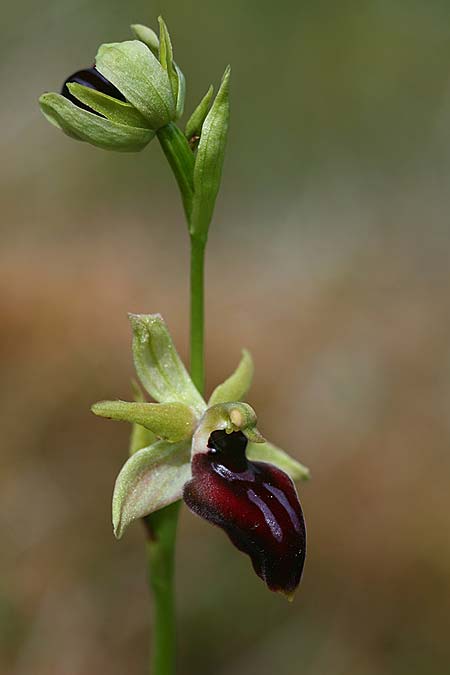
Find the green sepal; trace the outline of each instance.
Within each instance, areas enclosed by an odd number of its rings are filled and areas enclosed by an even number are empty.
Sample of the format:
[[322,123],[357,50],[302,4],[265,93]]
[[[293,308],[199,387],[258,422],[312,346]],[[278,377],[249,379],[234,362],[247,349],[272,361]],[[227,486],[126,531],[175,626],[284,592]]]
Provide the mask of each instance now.
[[102,401],[95,404],[91,407],[91,411],[98,416],[119,421],[138,424],[150,430],[158,437],[171,442],[177,442],[192,437],[197,421],[191,409],[184,404],[175,402],[162,404],[143,402],[127,402],[118,400],[116,401]]
[[130,523],[178,500],[182,497],[183,486],[191,478],[190,455],[190,444],[186,442],[175,444],[161,440],[134,453],[123,466],[117,478],[114,489],[112,504],[112,517],[115,537],[120,538],[126,528]]
[[144,25],[140,24],[132,24],[130,27],[137,39],[145,44],[152,52],[157,57],[159,53],[159,39],[156,33],[150,28]]
[[200,137],[203,124],[207,115],[213,95],[214,90],[211,84],[207,92],[193,112],[186,124],[185,129],[185,135],[189,142],[195,137]]
[[293,458],[287,453],[269,442],[263,443],[249,443],[247,447],[246,453],[249,460],[271,463],[289,475],[293,481],[302,480],[307,480],[311,477],[309,469]]
[[156,130],[172,121],[175,116],[175,100],[172,93],[171,84],[167,73],[150,49],[142,42],[138,40],[132,40],[119,43],[102,44],[96,56],[96,67],[102,75],[112,83],[125,97],[148,121],[151,128]]
[[250,388],[253,377],[254,369],[253,361],[250,352],[243,350],[241,360],[237,368],[231,376],[221,384],[216,387],[211,396],[208,403],[208,407],[219,403],[223,403],[233,401],[242,401]]
[[139,111],[130,104],[116,99],[94,89],[77,83],[68,83],[67,86],[71,94],[80,101],[85,104],[111,121],[128,126],[149,129],[149,124]]
[[134,152],[142,150],[154,136],[154,130],[127,126],[106,119],[94,113],[89,112],[80,108],[63,96],[56,93],[47,93],[40,97],[39,102],[42,111],[47,120],[60,129],[69,136],[78,140],[87,142],[103,149],[125,152]]
[[194,167],[194,194],[192,210],[190,221],[190,234],[200,240],[206,241],[220,183],[228,131],[229,113],[229,91],[230,67],[228,66],[224,73],[219,91],[204,121]]
[[199,422],[192,441],[192,456],[201,453],[205,453],[209,451],[207,444],[210,435],[213,431],[223,429],[228,433],[240,431],[253,443],[264,443],[265,440],[256,427],[257,421],[256,414],[252,407],[245,403],[239,402],[231,402],[227,403],[220,403],[208,408]]
[[207,406],[192,381],[176,350],[169,332],[163,319],[160,314],[146,315],[129,314],[133,333],[133,352],[135,368],[141,382],[146,391],[159,403],[179,402],[192,408],[197,415],[201,415]]

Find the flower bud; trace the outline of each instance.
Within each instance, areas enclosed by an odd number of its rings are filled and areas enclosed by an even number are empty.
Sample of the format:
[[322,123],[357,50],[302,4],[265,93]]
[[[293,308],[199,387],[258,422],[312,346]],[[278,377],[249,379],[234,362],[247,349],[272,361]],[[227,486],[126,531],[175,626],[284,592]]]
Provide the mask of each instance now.
[[[97,53],[95,66],[78,71],[65,80],[61,94],[47,93],[39,98],[42,111],[47,119],[70,137],[87,142],[104,149],[122,151],[138,151],[145,147],[158,130],[177,118],[181,112],[184,99],[184,88],[182,74],[175,67],[168,73],[147,45],[137,39],[120,43],[103,44]],[[177,98],[173,92],[170,77],[177,83]]]

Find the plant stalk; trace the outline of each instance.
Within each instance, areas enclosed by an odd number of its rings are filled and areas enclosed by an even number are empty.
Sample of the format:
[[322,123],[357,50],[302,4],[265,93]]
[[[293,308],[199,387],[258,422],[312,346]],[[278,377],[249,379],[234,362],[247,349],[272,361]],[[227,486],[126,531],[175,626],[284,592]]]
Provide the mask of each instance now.
[[190,370],[192,379],[199,392],[203,395],[204,391],[205,368],[204,367],[204,266],[206,242],[195,238],[191,236],[191,256],[190,279]]
[[[176,675],[176,633],[174,584],[176,535],[179,511],[181,503],[180,501],[150,515],[144,519],[148,534],[146,547],[149,585],[152,591],[154,612],[152,655],[150,665],[150,675]],[[192,380],[202,395],[204,390],[204,264],[206,243],[191,236],[190,243],[191,252],[190,281],[190,368]],[[160,143],[178,182],[187,218],[189,219],[192,194],[193,155],[183,136],[175,125],[169,125],[158,132]]]
[[146,546],[149,585],[153,596],[153,628],[150,670],[150,675],[175,675],[176,669],[176,630],[174,584],[176,535],[179,509],[182,502],[178,501],[152,514],[145,519],[148,535]]

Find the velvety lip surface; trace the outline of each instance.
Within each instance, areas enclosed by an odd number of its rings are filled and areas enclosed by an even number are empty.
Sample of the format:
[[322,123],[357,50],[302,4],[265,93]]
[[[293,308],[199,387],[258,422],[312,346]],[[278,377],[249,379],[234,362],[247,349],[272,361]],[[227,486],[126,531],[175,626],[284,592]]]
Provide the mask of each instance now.
[[270,589],[292,595],[300,581],[304,565],[306,550],[306,530],[302,511],[294,484],[285,473],[271,464],[247,460],[245,453],[247,440],[242,432],[227,433],[223,430],[213,431],[209,438],[207,452],[196,454],[192,461],[192,479],[185,486],[184,499],[189,508],[196,514],[223,529],[237,548],[250,556],[256,573],[264,580]]
[[75,83],[80,84],[100,92],[124,102],[127,101],[122,93],[108,80],[102,76],[98,70],[94,67],[90,67],[76,72],[66,79],[61,90],[62,95],[79,107],[90,112],[95,112],[88,106],[80,101],[71,94],[67,86],[68,83]]

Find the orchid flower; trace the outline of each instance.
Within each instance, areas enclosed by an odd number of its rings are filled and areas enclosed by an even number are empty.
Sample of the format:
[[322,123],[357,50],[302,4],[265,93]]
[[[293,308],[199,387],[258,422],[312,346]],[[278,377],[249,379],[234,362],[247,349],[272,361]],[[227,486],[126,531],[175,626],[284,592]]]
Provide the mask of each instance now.
[[157,131],[181,117],[184,108],[185,92],[185,79],[183,73],[174,61],[171,40],[164,21],[160,18],[160,38],[147,26],[133,25],[132,29],[137,39],[101,45],[97,53],[94,66],[76,72],[64,81],[61,93],[52,92],[43,94],[40,98],[41,109],[48,120],[69,136],[104,149],[126,152],[140,151],[153,139]]
[[207,403],[199,394],[177,352],[165,323],[160,314],[149,315],[130,315],[133,334],[133,353],[136,372],[143,387],[156,403],[145,402],[105,401],[94,404],[91,411],[102,417],[133,423],[136,431],[147,429],[146,444],[131,455],[119,473],[114,489],[112,510],[114,533],[119,539],[129,524],[181,499],[193,513],[222,528],[236,547],[250,556],[255,571],[271,589],[292,597],[301,579],[306,550],[306,533],[302,510],[293,481],[310,477],[308,469],[280,449],[265,440],[258,430],[255,411],[244,400],[252,380],[254,363],[246,350],[235,372],[214,390]]

